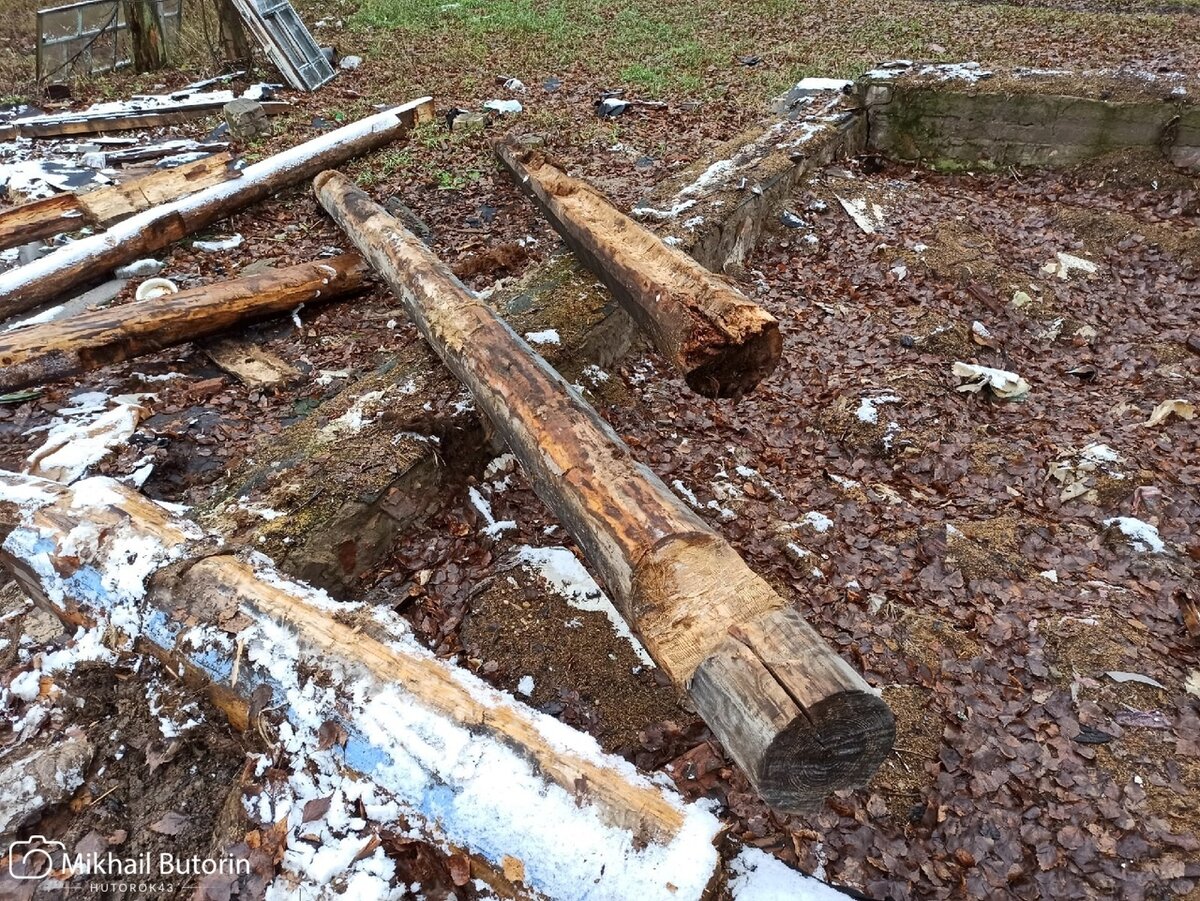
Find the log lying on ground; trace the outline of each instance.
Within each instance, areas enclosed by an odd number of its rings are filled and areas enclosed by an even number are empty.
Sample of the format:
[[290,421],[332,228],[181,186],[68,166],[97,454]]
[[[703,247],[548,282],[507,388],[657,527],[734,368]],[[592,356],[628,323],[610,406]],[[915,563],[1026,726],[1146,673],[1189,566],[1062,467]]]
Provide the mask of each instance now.
[[247,167],[239,179],[210,187],[188,197],[149,209],[114,225],[105,232],[75,241],[40,259],[0,275],[0,319],[45,303],[72,289],[102,278],[115,268],[144,257],[243,208],[330,167],[398,139],[414,125],[433,116],[432,99],[422,98],[329,132],[300,145]]
[[0,471],[0,510],[21,508],[22,519],[0,548],[0,558],[34,599],[71,625],[98,628],[123,647],[134,641],[213,702],[238,730],[277,731],[290,759],[292,797],[268,810],[270,824],[291,817],[290,859],[316,852],[299,837],[316,829],[304,804],[329,794],[337,805],[360,801],[383,826],[402,818],[433,841],[464,847],[506,874],[519,874],[527,895],[552,898],[698,899],[702,896],[719,862],[713,843],[722,829],[715,817],[645,779],[624,761],[601,753],[593,740],[503,695],[424,649],[389,608],[337,603],[325,594],[282,578],[261,554],[244,559],[221,551],[217,541],[128,487],[107,478],[88,479],[70,486]]
[[540,497],[578,541],[653,658],[676,683],[686,689],[699,712],[768,803],[781,810],[806,810],[831,791],[865,782],[886,756],[894,739],[894,720],[888,707],[787,602],[749,569],[730,545],[673,495],[649,469],[636,461],[608,424],[492,310],[471,295],[424,245],[343,176],[327,171],[314,181],[317,197],[401,299],[415,324],[515,454]]
[[221,332],[238,322],[287,311],[303,303],[322,302],[361,288],[368,269],[357,254],[345,255],[191,289],[176,294],[88,312],[57,321],[0,332],[0,392],[51,381]]
[[232,154],[221,153],[165,170],[157,171],[123,183],[86,192],[62,194],[28,203],[0,212],[0,250],[80,228],[86,225],[104,227],[142,211],[237,177],[241,174],[234,166]]
[[493,148],[522,190],[536,203],[579,258],[607,285],[617,299],[652,339],[660,352],[683,374],[690,388],[708,397],[740,397],[773,371],[782,352],[782,340],[776,319],[741,293],[729,280],[710,271],[682,251],[664,244],[661,239],[621,212],[590,184],[567,175],[537,150],[524,150],[499,142]]
[[[12,140],[18,138],[49,138],[154,128],[185,123],[219,111],[236,96],[230,91],[193,94],[174,103],[162,101],[160,97],[149,98],[154,104],[144,109],[128,108],[110,109],[108,104],[100,104],[97,109],[38,116],[15,120],[0,125],[0,140]],[[262,106],[268,115],[280,114],[291,109],[291,104],[279,101],[262,101]]]

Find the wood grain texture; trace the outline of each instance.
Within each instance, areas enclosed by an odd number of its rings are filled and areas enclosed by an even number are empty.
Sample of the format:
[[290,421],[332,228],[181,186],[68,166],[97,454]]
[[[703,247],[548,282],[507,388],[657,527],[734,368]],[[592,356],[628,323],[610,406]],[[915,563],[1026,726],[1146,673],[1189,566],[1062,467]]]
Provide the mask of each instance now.
[[358,254],[346,255],[204,286],[162,297],[91,311],[61,320],[0,332],[0,392],[55,381],[67,376],[215,334],[241,322],[287,311],[302,303],[322,302],[360,289],[368,270]]
[[[729,546],[632,455],[616,434],[561,376],[532,351],[492,309],[474,297],[424,245],[343,176],[327,171],[315,180],[316,196],[396,293],[420,331],[451,372],[471,391],[476,404],[519,460],[536,493],[575,538],[653,658],[676,683],[690,692],[697,708],[755,785],[782,811],[810,806],[814,783],[824,779],[823,792],[861,783],[881,762],[893,740],[894,720],[882,700]],[[754,634],[754,623],[777,624],[778,659],[788,661],[776,674],[761,657],[738,656],[746,673],[710,664],[714,656],[723,659],[735,634]],[[836,746],[861,752],[832,755],[825,750],[824,720],[810,720],[805,709],[833,700],[843,705],[849,738]],[[706,676],[697,692],[691,689],[701,670]],[[799,780],[792,773],[816,774]]]
[[[26,523],[39,531],[39,550],[63,581],[91,566],[69,551],[72,531],[84,526],[98,531],[96,558],[105,544],[143,536],[166,547],[183,549],[181,556],[150,577],[146,594],[137,604],[141,622],[149,622],[162,614],[181,626],[173,643],[155,645],[145,633],[141,641],[175,673],[190,674],[192,687],[203,690],[238,730],[252,726],[248,697],[258,685],[271,682],[265,671],[243,658],[235,671],[231,658],[239,629],[264,620],[294,636],[307,651],[329,662],[331,671],[368,693],[376,686],[397,687],[439,715],[503,742],[529,759],[543,778],[598,808],[608,823],[631,832],[638,842],[666,842],[678,834],[684,822],[683,810],[659,789],[599,756],[582,755],[549,739],[524,706],[506,700],[471,677],[414,645],[373,637],[369,618],[346,623],[328,608],[328,598],[320,606],[273,575],[264,579],[251,563],[227,553],[216,552],[217,544],[198,538],[196,529],[128,486],[104,479],[111,502],[77,504],[77,487],[0,470],[0,489],[41,492],[55,499],[30,515]],[[68,591],[48,594],[37,566],[7,549],[0,549],[0,559],[42,607],[73,624],[90,622],[97,615]],[[196,627],[218,624],[234,638],[223,645],[195,646],[186,636]],[[236,680],[216,681],[208,677],[216,670],[238,674]]]
[[414,125],[433,116],[432,99],[423,98],[323,134],[303,144],[248,166],[237,179],[214,185],[184,197],[141,212],[110,227],[107,231],[75,241],[40,259],[0,274],[0,319],[28,310],[102,279],[115,268],[150,255],[180,239],[323,170],[399,139]]
[[493,150],[519,186],[540,209],[574,252],[604,283],[640,326],[649,334],[658,350],[673,364],[693,390],[708,397],[740,397],[773,371],[781,356],[782,340],[776,319],[742,293],[729,279],[711,272],[682,251],[664,244],[657,236],[615,208],[595,187],[567,174],[538,150],[525,150],[498,141]]
[[80,228],[89,222],[76,194],[66,193],[29,202],[0,212],[0,251]]
[[161,170],[115,185],[101,188],[77,195],[79,203],[92,224],[105,227],[140,212],[181,198],[205,188],[240,177],[240,171],[235,167],[233,154],[222,152],[169,169]]

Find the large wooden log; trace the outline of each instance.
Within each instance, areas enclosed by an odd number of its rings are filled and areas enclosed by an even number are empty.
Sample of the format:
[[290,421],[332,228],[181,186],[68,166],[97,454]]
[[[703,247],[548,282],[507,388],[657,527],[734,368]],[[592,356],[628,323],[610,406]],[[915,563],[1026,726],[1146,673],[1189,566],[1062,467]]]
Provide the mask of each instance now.
[[0,332],[0,392],[51,381],[221,332],[238,322],[283,312],[305,303],[322,302],[353,291],[362,286],[367,267],[356,253],[195,288],[172,295],[83,313],[66,319]]
[[0,212],[0,249],[7,249],[83,227],[87,222],[77,194],[65,193],[34,201]]
[[77,230],[85,225],[104,227],[159,204],[168,202],[239,176],[231,154],[221,153],[165,170],[157,171],[117,185],[98,188],[92,191],[59,195],[31,202],[0,212],[0,250],[64,232]]
[[616,208],[594,187],[565,173],[537,150],[524,150],[505,143],[495,143],[494,150],[522,190],[535,202],[578,257],[607,285],[621,304],[651,337],[659,351],[683,374],[690,388],[708,397],[739,397],[772,372],[780,359],[782,343],[777,321],[723,277],[711,272],[681,250],[672,247]]
[[[290,725],[288,751],[335,780],[371,781],[377,805],[393,799],[413,826],[434,840],[467,848],[499,870],[520,872],[529,895],[574,900],[586,888],[588,897],[622,899],[631,887],[644,899],[699,899],[719,862],[713,843],[721,829],[716,819],[648,781],[622,760],[602,754],[592,740],[509,698],[422,648],[389,609],[334,602],[325,594],[283,579],[266,558],[232,556],[198,528],[114,479],[87,479],[72,486],[0,471],[0,510],[19,508],[21,522],[4,542],[0,558],[34,600],[72,626],[108,628],[117,645],[132,640],[209,699],[239,731],[280,725],[263,712],[280,709]],[[298,836],[307,830],[298,817],[291,821]]]
[[699,712],[768,803],[781,810],[806,810],[831,791],[865,782],[890,750],[894,737],[894,717],[878,695],[789,605],[746,565],[739,555],[640,463],[599,415],[489,307],[475,298],[423,244],[342,175],[326,171],[315,180],[316,196],[397,294],[420,331],[516,455],[539,495],[577,540],[653,658],[676,683],[687,690]]
[[243,208],[330,167],[399,139],[416,123],[433,117],[432,99],[422,98],[332,131],[245,168],[238,179],[209,187],[192,195],[148,209],[114,225],[105,232],[75,241],[40,259],[0,275],[0,319],[45,303],[68,291],[104,277],[110,270],[148,255]]

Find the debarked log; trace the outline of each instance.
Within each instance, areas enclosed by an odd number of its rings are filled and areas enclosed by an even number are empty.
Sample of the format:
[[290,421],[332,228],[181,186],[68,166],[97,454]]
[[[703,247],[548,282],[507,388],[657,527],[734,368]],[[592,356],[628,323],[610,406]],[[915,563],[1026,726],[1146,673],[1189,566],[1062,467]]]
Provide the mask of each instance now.
[[30,385],[41,384],[221,332],[236,323],[283,312],[305,303],[323,302],[361,288],[368,269],[358,254],[345,255],[200,287],[162,297],[86,312],[66,319],[0,332],[0,391],[9,391]]
[[243,208],[326,169],[398,139],[414,125],[433,116],[432,100],[424,97],[326,133],[307,142],[244,168],[240,178],[210,187],[189,196],[142,211],[102,232],[73,242],[40,259],[0,274],[0,319],[25,311],[101,278],[115,268],[144,257]]
[[0,471],[0,509],[20,510],[20,522],[0,547],[0,559],[35,600],[71,625],[107,629],[110,641],[151,653],[198,692],[204,692],[236,729],[283,729],[278,713],[290,724],[288,752],[334,778],[370,782],[378,802],[395,801],[406,822],[432,840],[466,849],[505,873],[520,872],[526,895],[573,901],[585,887],[589,899],[700,899],[718,866],[719,820],[638,774],[630,764],[601,752],[592,739],[524,706],[424,649],[388,607],[338,603],[323,593],[283,578],[263,555],[235,556],[193,524],[111,478],[94,478],[68,485]]
[[568,175],[540,152],[498,142],[493,148],[520,188],[534,201],[578,257],[603,281],[638,324],[649,334],[658,350],[673,364],[693,390],[708,397],[739,397],[771,374],[781,357],[782,341],[777,320],[737,289],[729,279],[711,272],[681,250],[671,246],[614,207],[599,191],[586,182]]
[[640,462],[596,412],[490,308],[471,294],[425,246],[343,175],[326,171],[314,181],[318,199],[397,294],[419,330],[450,371],[471,391],[477,406],[516,455],[537,493],[575,538],[616,599],[619,609],[660,667],[690,695],[698,711],[767,802],[780,810],[806,810],[833,790],[864,783],[886,756],[894,739],[894,718],[877,693],[717,534]]

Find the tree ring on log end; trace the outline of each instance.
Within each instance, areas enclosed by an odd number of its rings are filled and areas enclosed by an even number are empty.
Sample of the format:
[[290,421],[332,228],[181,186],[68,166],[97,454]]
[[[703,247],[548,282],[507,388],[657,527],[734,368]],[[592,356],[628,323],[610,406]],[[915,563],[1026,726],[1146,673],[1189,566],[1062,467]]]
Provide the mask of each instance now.
[[782,340],[777,321],[772,319],[762,323],[761,327],[738,344],[721,348],[719,353],[686,374],[685,379],[690,389],[703,396],[711,398],[740,398],[773,372],[782,354]]
[[807,708],[774,738],[763,757],[756,785],[765,802],[778,811],[792,813],[809,812],[833,791],[864,785],[882,763],[895,741],[895,722],[893,713],[881,698],[871,692],[852,690],[832,695]]

